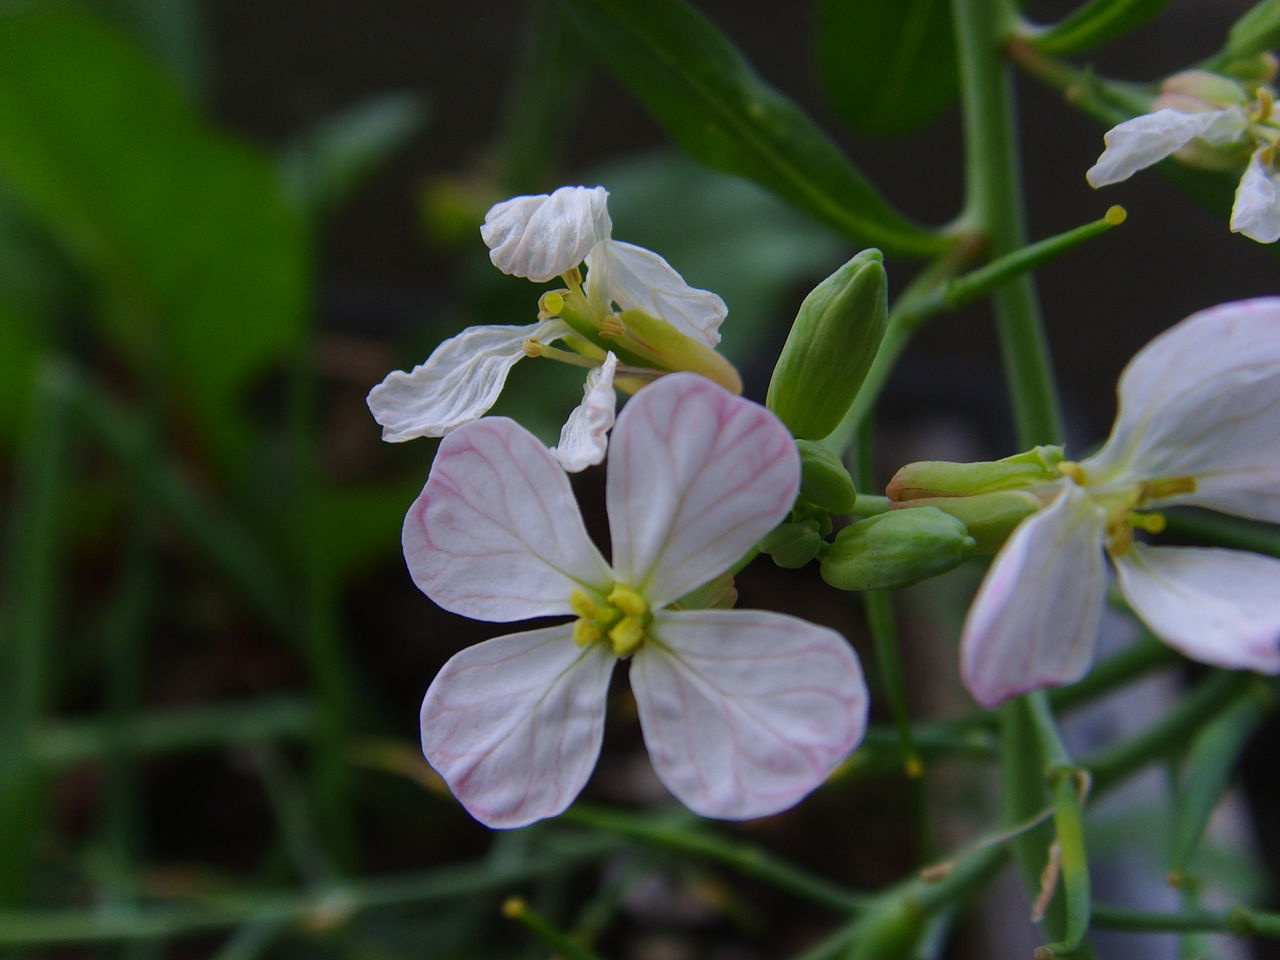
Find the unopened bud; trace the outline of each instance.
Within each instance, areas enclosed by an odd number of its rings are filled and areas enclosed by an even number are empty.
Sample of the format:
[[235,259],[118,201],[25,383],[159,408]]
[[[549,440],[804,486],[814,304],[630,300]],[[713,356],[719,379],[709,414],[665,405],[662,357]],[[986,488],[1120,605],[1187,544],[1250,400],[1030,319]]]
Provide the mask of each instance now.
[[884,332],[887,316],[887,281],[879,249],[868,249],[859,253],[811,291],[802,303],[774,370],[767,393],[766,403],[798,438],[821,440],[835,429],[854,400],[877,351]]
[[1044,501],[1033,492],[1026,490],[1006,490],[971,496],[916,499],[896,507],[894,512],[908,513],[925,506],[941,510],[961,522],[976,542],[975,552],[982,554],[994,554],[1015,528],[1027,517],[1045,506]]
[[1062,477],[1056,466],[1063,460],[1063,449],[1059,446],[1038,446],[1027,451],[997,461],[966,463],[942,461],[922,461],[906,465],[897,472],[885,490],[890,500],[901,502],[938,497],[965,497],[975,494],[1023,488],[1058,480]]
[[846,514],[852,510],[856,499],[856,490],[852,479],[838,455],[820,443],[804,439],[796,441],[801,463],[801,476],[800,493],[804,498],[833,513]]
[[1189,112],[1222,109],[1229,106],[1244,105],[1250,98],[1236,81],[1222,75],[1203,70],[1189,70],[1172,75],[1162,82],[1160,95],[1153,104],[1153,109],[1175,105],[1163,102],[1166,97],[1187,98],[1178,102],[1185,104],[1174,108]]
[[821,576],[830,585],[845,590],[888,589],[907,586],[951,569],[973,553],[976,543],[962,522],[934,507],[915,507],[872,516],[847,527],[837,535],[821,564]]
[[812,519],[797,521],[785,521],[777,526],[759,542],[758,547],[762,553],[768,553],[778,566],[788,569],[796,569],[803,566],[817,556],[824,543],[817,521]]

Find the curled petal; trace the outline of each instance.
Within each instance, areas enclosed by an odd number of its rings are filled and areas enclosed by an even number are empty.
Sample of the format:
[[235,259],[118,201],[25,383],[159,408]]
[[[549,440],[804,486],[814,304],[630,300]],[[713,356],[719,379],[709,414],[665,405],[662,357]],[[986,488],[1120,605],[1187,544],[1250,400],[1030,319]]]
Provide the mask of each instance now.
[[665,611],[655,616],[651,638],[632,658],[631,681],[648,752],[659,779],[690,809],[706,817],[744,819],[772,814],[789,808],[818,786],[863,737],[868,698],[859,662],[846,641],[836,632],[784,615],[754,610]]
[[615,301],[623,310],[636,309],[667,322],[689,337],[713,347],[720,342],[719,327],[727,314],[727,307],[722,299],[713,292],[691,287],[659,254],[633,244],[611,240],[596,247],[587,257],[588,274],[586,287],[588,295],[602,306]]
[[1158,547],[1137,544],[1115,560],[1121,590],[1136,614],[1165,642],[1195,661],[1230,669],[1246,669],[1269,674],[1280,672],[1280,560],[1246,552],[1212,548]]
[[536,282],[545,282],[580,265],[594,245],[610,236],[611,224],[606,205],[608,193],[604,187],[565,186],[548,195],[522,196],[499,203],[489,210],[481,230],[483,240],[490,249],[490,260],[504,273],[527,278]]
[[642,591],[653,607],[661,607],[728,569],[791,510],[799,484],[800,460],[790,433],[771,412],[693,373],[668,374],[640,391],[624,408],[613,431],[606,494],[617,579]]
[[383,427],[383,441],[399,442],[421,437],[438,437],[481,416],[496,402],[511,368],[524,356],[523,343],[531,337],[548,343],[570,332],[565,322],[555,319],[537,324],[518,326],[502,325],[474,326],[441,343],[424,362],[410,372],[394,371],[368,393],[367,403],[376,421]]
[[1011,697],[1037,689],[1074,682],[1084,675],[1091,661],[1106,587],[1106,572],[1102,549],[1105,515],[1077,485],[1067,482],[1052,505],[1022,522],[998,554],[981,585],[965,620],[961,643],[961,668],[965,683],[977,702],[991,708]]
[[452,432],[440,445],[426,485],[405,518],[402,540],[406,562],[416,585],[443,609],[480,620],[504,621],[571,613],[570,595],[575,586],[606,593],[611,579],[607,565],[588,537],[564,471],[542,443],[508,418],[487,418]]
[[1280,522],[1280,378],[1280,298],[1264,298],[1220,305],[1193,315],[1153,339],[1130,362],[1119,381],[1119,410],[1110,438],[1096,456],[1083,462],[1090,485],[1119,480],[1151,481],[1191,478],[1196,489],[1190,491],[1168,485],[1169,495],[1152,499],[1148,505],[1190,504],[1271,522]]
[[1236,191],[1230,222],[1230,229],[1261,243],[1272,243],[1280,238],[1280,178],[1272,159],[1274,151],[1270,148],[1264,147],[1254,152]]
[[1096,163],[1086,174],[1089,184],[1095,188],[1125,180],[1137,171],[1152,165],[1169,156],[1198,136],[1218,146],[1241,138],[1249,121],[1240,107],[1225,109],[1189,113],[1167,108],[1122,122],[1104,135],[1105,150]]
[[572,411],[561,432],[558,446],[550,450],[567,472],[577,472],[603,461],[606,453],[608,431],[612,428],[615,419],[616,399],[613,383],[618,358],[610,351],[603,364],[588,373],[582,403]]
[[600,751],[608,683],[616,658],[600,643],[581,648],[573,642],[567,625],[498,637],[463,650],[448,661],[429,687],[420,710],[423,754],[474,818],[495,829],[518,827],[561,813],[576,797],[588,779]]

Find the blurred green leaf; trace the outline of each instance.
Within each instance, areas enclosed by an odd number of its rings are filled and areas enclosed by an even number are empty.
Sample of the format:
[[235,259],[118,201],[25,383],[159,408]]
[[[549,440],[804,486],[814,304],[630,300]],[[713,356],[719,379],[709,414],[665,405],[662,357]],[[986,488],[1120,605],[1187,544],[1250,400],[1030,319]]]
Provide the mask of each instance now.
[[733,46],[709,22],[681,0],[564,0],[587,45],[641,100],[680,145],[709,166],[752,179],[829,224],[856,243],[879,246],[889,253],[924,257],[943,251],[951,240],[913,224],[894,211],[825,134],[793,102],[761,80]]
[[1047,28],[1035,38],[1036,45],[1046,51],[1058,54],[1068,54],[1087,50],[1100,45],[1113,38],[1128,32],[1159,15],[1171,0],[1091,0],[1057,23]]
[[833,105],[854,128],[869,135],[888,136],[918,128],[942,111],[956,97],[959,82],[949,0],[900,0],[894,3],[867,3],[860,0],[823,0],[818,9],[817,65],[827,93]]
[[427,112],[420,96],[404,93],[393,93],[380,96],[328,118],[301,136],[288,147],[281,159],[282,178],[285,188],[299,206],[315,217],[328,213],[345,201],[373,171],[421,128],[427,119]]
[[229,455],[245,431],[235,406],[245,383],[298,337],[307,284],[306,238],[302,223],[281,193],[274,171],[265,158],[202,121],[163,74],[122,37],[72,7],[52,2],[0,8],[0,184],[13,193],[96,285],[108,336],[140,365],[161,361],[216,446]]
[[318,493],[312,522],[325,532],[316,542],[322,573],[327,582],[336,585],[345,582],[352,573],[368,570],[380,560],[398,555],[401,529],[405,513],[420,491],[426,477],[425,465],[431,459],[424,455],[423,475],[392,483],[321,488]]
[[1224,51],[1227,57],[1232,59],[1250,57],[1269,51],[1280,45],[1280,0],[1262,0],[1239,18],[1230,29]]
[[199,98],[206,90],[209,72],[208,53],[205,41],[205,26],[199,3],[194,0],[89,0],[89,9],[134,39],[141,49],[166,70],[192,99]]

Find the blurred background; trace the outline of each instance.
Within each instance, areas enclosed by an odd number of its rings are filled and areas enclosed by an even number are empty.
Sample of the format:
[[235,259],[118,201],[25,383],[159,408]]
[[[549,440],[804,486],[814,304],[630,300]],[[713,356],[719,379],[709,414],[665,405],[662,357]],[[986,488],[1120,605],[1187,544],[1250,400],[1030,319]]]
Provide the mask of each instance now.
[[[426,478],[435,443],[382,444],[363,397],[388,371],[420,363],[440,340],[473,323],[529,323],[538,291],[491,268],[477,229],[492,202],[573,183],[608,186],[615,237],[658,250],[694,285],[719,292],[730,306],[722,344],[757,400],[802,295],[857,248],[757,185],[704,168],[679,152],[553,2],[104,0],[64,3],[0,2],[0,481],[6,516],[0,673],[0,905],[16,957],[513,957],[546,955],[496,912],[504,896],[521,891],[617,959],[772,958],[802,950],[831,929],[829,914],[701,864],[567,822],[497,835],[470,821],[419,759],[416,720],[420,696],[444,659],[493,631],[438,611],[410,582],[399,557],[400,519]],[[1202,306],[1277,291],[1274,252],[1237,235],[1154,172],[1096,195],[1082,177],[1101,149],[1101,129],[1041,85],[1019,82],[1030,235],[1039,239],[1126,204],[1130,222],[1040,271],[1045,316],[1077,450],[1106,436],[1118,370],[1150,336]],[[918,130],[853,130],[857,92],[839,84],[840,50],[818,42],[819,26],[855,2],[796,4],[718,0],[697,4],[770,83],[802,105],[906,215],[938,225],[957,215],[964,176],[958,114],[946,99]],[[944,817],[892,767],[833,785],[790,814],[729,829],[853,887],[883,886],[964,837],[993,809],[994,781],[965,767],[936,774],[965,802]],[[885,394],[877,422],[880,481],[910,459],[985,459],[1013,453],[1011,419],[985,307],[935,319],[913,344]],[[909,594],[903,628],[912,704],[925,717],[970,709],[954,682],[957,627],[980,570],[966,568]],[[1163,17],[1089,57],[1104,76],[1151,82],[1212,54],[1245,2],[1174,0]],[[762,561],[739,578],[744,605],[788,611],[841,629],[870,661],[860,609],[822,586],[813,570],[781,571]],[[588,801],[644,810],[668,803],[649,771],[626,696],[619,695]],[[576,373],[530,362],[519,367],[499,407],[550,439],[581,394]],[[1276,824],[1239,813],[1235,848],[1271,841]],[[589,516],[601,517],[602,470],[574,480]],[[1248,797],[1265,811],[1276,794],[1267,765],[1255,764]],[[1263,889],[1247,858],[1230,854],[1240,896]],[[1075,4],[1030,3],[1033,19],[1056,20]],[[895,290],[918,266],[889,259]],[[966,957],[991,945],[975,927]]]

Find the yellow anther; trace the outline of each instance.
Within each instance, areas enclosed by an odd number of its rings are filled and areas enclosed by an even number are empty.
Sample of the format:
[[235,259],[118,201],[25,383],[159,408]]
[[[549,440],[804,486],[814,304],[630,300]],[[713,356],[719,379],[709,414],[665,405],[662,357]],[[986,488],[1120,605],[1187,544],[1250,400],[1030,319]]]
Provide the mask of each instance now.
[[648,606],[642,595],[633,589],[621,584],[615,584],[607,598],[608,603],[612,604],[628,616],[638,617],[648,613]]
[[1079,463],[1072,461],[1063,461],[1057,464],[1057,469],[1064,475],[1068,477],[1077,484],[1084,486],[1087,482],[1086,473]]
[[1196,478],[1192,477],[1175,477],[1146,482],[1142,484],[1139,494],[1138,504],[1141,504],[1153,499],[1158,499],[1195,492],[1197,488]]
[[608,634],[614,654],[620,657],[626,657],[633,653],[643,642],[645,635],[645,627],[643,623],[638,617],[627,616],[611,629]]
[[539,341],[531,337],[525,339],[522,344],[522,349],[525,356],[529,358],[535,358],[541,356],[545,346]]
[[1148,513],[1142,514],[1132,513],[1128,516],[1130,524],[1135,528],[1141,529],[1149,533],[1156,534],[1163,532],[1167,525],[1166,517],[1159,513]]
[[528,907],[527,903],[523,898],[512,896],[507,899],[503,904],[501,909],[504,916],[510,919],[518,919],[526,915],[528,911]]
[[600,320],[599,327],[600,334],[605,337],[622,337],[626,332],[626,326],[617,315],[611,314]]
[[595,603],[586,592],[575,587],[571,592],[570,599],[571,610],[580,618],[591,620],[597,619],[598,609]]
[[1266,122],[1271,116],[1274,105],[1274,98],[1272,93],[1269,88],[1262,86],[1256,91],[1257,99],[1257,109],[1253,119],[1256,122]]
[[1109,530],[1107,546],[1112,556],[1122,556],[1132,547],[1134,539],[1133,534],[1133,527],[1127,524],[1121,523]]
[[558,317],[565,307],[565,300],[562,291],[548,291],[539,298],[539,319],[548,319],[554,317]]
[[601,639],[603,634],[599,626],[590,620],[580,619],[574,622],[572,634],[574,642],[580,647],[584,647]]
[[1117,226],[1125,222],[1127,218],[1127,211],[1123,206],[1117,205],[1112,205],[1105,213],[1103,218],[1110,226]]

